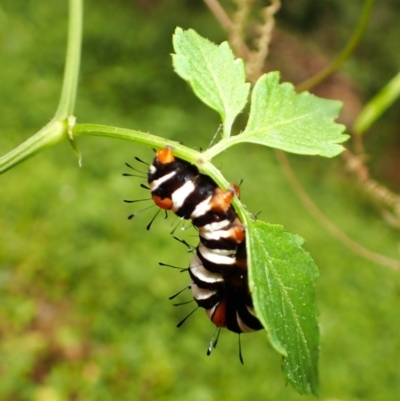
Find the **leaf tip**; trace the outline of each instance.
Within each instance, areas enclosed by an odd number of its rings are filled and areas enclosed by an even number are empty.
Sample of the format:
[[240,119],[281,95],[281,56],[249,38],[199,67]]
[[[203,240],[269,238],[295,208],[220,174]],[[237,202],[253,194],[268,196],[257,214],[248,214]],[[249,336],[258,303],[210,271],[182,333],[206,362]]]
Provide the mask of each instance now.
[[181,27],[177,26],[175,29],[173,36],[178,36],[182,34],[183,34],[183,29]]

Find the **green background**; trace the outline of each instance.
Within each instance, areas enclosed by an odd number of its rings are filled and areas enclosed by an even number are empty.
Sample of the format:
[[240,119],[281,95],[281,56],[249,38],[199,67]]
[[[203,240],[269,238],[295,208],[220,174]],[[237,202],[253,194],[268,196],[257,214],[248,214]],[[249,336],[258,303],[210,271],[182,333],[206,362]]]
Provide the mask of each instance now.
[[[0,399],[8,401],[121,400],[308,400],[313,396],[300,396],[286,384],[280,370],[281,359],[269,346],[264,332],[241,336],[245,366],[239,363],[237,335],[223,331],[218,346],[208,358],[205,353],[214,329],[203,311],[198,311],[178,330],[175,326],[194,306],[173,307],[168,297],[189,284],[188,274],[158,266],[159,261],[185,267],[190,259],[185,247],[172,239],[169,233],[176,220],[172,215],[166,221],[159,217],[148,232],[145,228],[156,209],[143,213],[130,222],[126,217],[142,206],[125,204],[121,200],[148,197],[148,192],[140,188],[141,179],[122,177],[125,161],[134,164],[134,155],[150,162],[153,150],[109,139],[82,138],[77,142],[83,154],[83,168],[78,168],[77,159],[66,142],[12,169],[0,178]],[[316,285],[322,339],[320,368],[322,400],[393,400],[400,394],[400,321],[399,317],[400,273],[365,260],[340,244],[314,219],[295,196],[271,150],[254,146],[237,146],[216,159],[216,163],[230,181],[244,180],[241,191],[244,203],[264,221],[281,224],[306,239],[306,247],[320,268],[321,276]],[[216,42],[226,39],[223,32],[201,1],[92,1],[86,1],[82,65],[76,112],[78,122],[102,123],[146,131],[198,148],[206,148],[219,127],[218,115],[195,99],[187,85],[174,74],[171,65],[171,36],[176,26],[189,27]],[[44,2],[4,0],[0,5],[0,154],[6,153],[44,125],[54,113],[59,95],[65,52],[67,4]],[[302,184],[326,215],[355,240],[369,249],[399,259],[399,232],[388,226],[348,174],[340,157],[334,160],[293,156],[289,157]],[[400,56],[397,50],[400,8],[395,0],[376,6],[367,34],[355,56],[344,68],[361,101],[367,100],[399,70]],[[327,58],[338,52],[358,19],[361,2],[288,1],[278,18],[278,28],[293,34],[313,50],[323,47]],[[399,165],[387,160],[398,147],[398,107],[396,103],[365,138],[372,171],[394,190],[400,190]],[[196,245],[194,229],[177,235]],[[272,51],[272,65],[285,64],[285,59],[275,56],[279,51]],[[245,120],[242,115],[235,129],[240,130]],[[177,299],[190,300],[189,292]]]

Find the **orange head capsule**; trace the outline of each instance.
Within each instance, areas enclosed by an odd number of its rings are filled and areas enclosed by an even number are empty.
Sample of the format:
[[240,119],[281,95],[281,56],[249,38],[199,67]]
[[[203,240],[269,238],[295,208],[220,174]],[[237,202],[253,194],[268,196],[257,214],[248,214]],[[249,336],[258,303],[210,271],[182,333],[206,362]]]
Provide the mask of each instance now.
[[156,158],[159,162],[163,164],[167,164],[171,163],[175,161],[175,158],[172,153],[172,149],[169,147],[167,147],[163,149],[156,152]]

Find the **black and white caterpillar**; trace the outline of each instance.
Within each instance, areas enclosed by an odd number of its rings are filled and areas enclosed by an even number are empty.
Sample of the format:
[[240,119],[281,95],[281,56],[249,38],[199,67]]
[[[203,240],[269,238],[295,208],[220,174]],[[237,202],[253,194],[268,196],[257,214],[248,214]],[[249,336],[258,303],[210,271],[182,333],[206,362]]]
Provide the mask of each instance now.
[[153,200],[160,208],[173,211],[179,217],[190,220],[198,230],[200,240],[188,269],[191,279],[190,288],[194,299],[199,307],[204,308],[208,316],[217,328],[226,328],[231,331],[239,334],[259,330],[263,328],[260,322],[255,315],[251,295],[249,290],[246,248],[244,227],[231,203],[233,196],[238,194],[238,187],[228,191],[223,191],[210,177],[199,172],[197,167],[185,161],[174,156],[171,148],[166,148],[157,152],[148,172],[148,182]]

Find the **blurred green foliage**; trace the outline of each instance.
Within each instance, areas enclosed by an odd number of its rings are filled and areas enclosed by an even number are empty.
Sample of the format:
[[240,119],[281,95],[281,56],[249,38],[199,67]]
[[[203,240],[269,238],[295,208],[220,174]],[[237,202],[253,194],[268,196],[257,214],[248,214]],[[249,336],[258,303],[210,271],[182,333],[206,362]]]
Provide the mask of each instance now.
[[[139,179],[122,177],[125,161],[132,163],[134,155],[151,161],[153,151],[129,144],[104,139],[84,138],[78,142],[84,156],[82,169],[66,143],[33,158],[1,176],[0,223],[0,399],[8,401],[125,400],[304,400],[313,397],[297,395],[282,379],[279,356],[270,348],[263,332],[242,336],[245,366],[239,365],[236,335],[223,331],[218,347],[209,358],[205,354],[214,327],[200,310],[179,330],[174,326],[191,310],[191,306],[172,307],[168,297],[188,284],[188,275],[158,266],[158,261],[186,267],[191,255],[168,234],[175,218],[157,219],[149,233],[144,229],[154,212],[145,212],[129,222],[126,216],[139,208],[124,204],[121,200],[148,196]],[[244,180],[241,197],[251,211],[262,210],[261,220],[285,225],[288,231],[302,235],[322,274],[316,286],[322,334],[321,355],[321,399],[388,401],[400,395],[400,374],[397,361],[400,351],[400,329],[398,318],[400,295],[400,273],[364,260],[336,242],[304,209],[285,179],[272,152],[250,145],[231,149],[216,160],[230,181]],[[82,71],[76,113],[79,122],[105,123],[146,131],[204,149],[219,127],[218,116],[198,101],[172,70],[170,55],[172,51],[171,36],[175,26],[191,27],[218,43],[225,35],[200,1],[164,1],[86,1]],[[1,155],[7,152],[46,123],[57,105],[64,60],[67,4],[14,0],[3,0],[0,6],[0,103]],[[339,159],[332,161],[306,157],[290,157],[303,185],[324,211],[340,227],[368,248],[395,258],[399,256],[398,234],[387,226],[346,175]],[[381,32],[381,28],[400,16],[397,1],[389,1],[377,9],[364,43],[347,67],[349,72],[355,71],[364,93],[373,93],[397,72],[400,57],[396,49],[400,26]],[[281,24],[336,36],[341,43],[351,30],[359,9],[343,0],[323,2],[328,11],[313,15],[311,11],[321,9],[321,2],[307,0],[312,17],[297,18],[289,3],[282,13]],[[388,113],[382,124],[389,138],[393,115]],[[334,12],[335,25],[322,26],[319,21],[331,18]],[[194,230],[181,235],[196,244]],[[251,155],[252,164],[243,160],[243,155]]]

